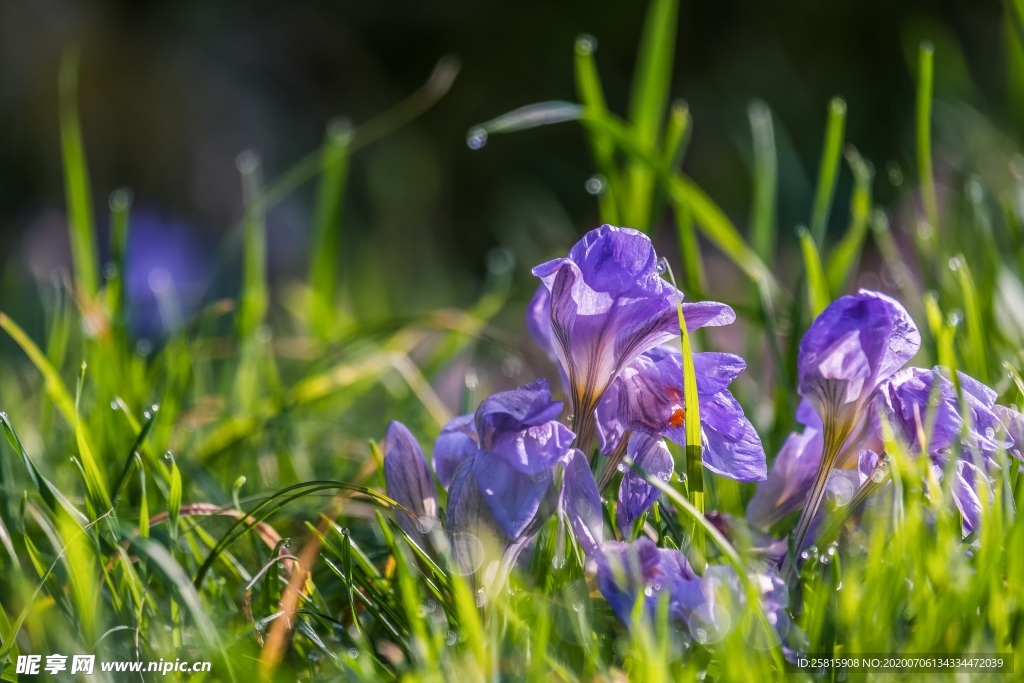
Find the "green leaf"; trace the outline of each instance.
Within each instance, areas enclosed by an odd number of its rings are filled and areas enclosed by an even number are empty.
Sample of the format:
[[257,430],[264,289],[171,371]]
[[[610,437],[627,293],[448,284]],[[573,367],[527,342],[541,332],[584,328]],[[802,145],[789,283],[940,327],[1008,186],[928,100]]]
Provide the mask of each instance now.
[[801,245],[804,262],[808,297],[808,304],[812,317],[817,317],[831,302],[828,285],[826,281],[817,248],[813,237],[807,229],[801,226],[797,232]]
[[90,301],[97,293],[99,285],[98,270],[91,192],[77,108],[78,49],[73,48],[66,51],[62,57],[59,81],[60,103],[60,130],[66,195],[68,207],[69,232],[74,268],[79,291]]
[[827,269],[827,280],[831,291],[838,294],[844,292],[857,268],[870,223],[872,208],[872,190],[873,170],[869,164],[862,159],[856,149],[849,147],[847,153],[847,158],[854,176],[854,186],[850,204],[850,224],[842,239],[834,248]]
[[328,128],[328,138],[324,146],[321,179],[317,194],[314,218],[314,231],[310,272],[311,302],[308,325],[323,339],[330,338],[336,317],[339,250],[342,209],[349,164],[350,147],[352,140],[352,129],[345,122],[335,122]]
[[823,246],[839,171],[839,166],[845,132],[846,102],[839,98],[833,98],[830,102],[817,184],[810,225],[810,231],[818,247]]

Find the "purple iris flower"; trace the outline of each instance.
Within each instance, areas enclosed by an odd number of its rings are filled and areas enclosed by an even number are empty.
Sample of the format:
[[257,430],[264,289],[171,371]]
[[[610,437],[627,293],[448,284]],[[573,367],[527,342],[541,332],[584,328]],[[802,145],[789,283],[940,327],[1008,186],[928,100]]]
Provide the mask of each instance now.
[[803,506],[821,459],[823,442],[820,430],[807,426],[802,433],[790,433],[777,455],[767,476],[767,480],[758,486],[747,508],[747,518],[756,527],[766,530]]
[[[547,381],[539,380],[513,390],[495,394],[482,402],[473,417],[472,432],[462,418],[443,429],[434,458],[443,472],[454,472],[449,487],[450,520],[455,529],[477,526],[479,522],[474,516],[488,514],[507,541],[513,542],[528,536],[544,506],[550,501],[552,514],[557,504],[565,513],[584,548],[594,549],[601,539],[601,501],[585,458],[581,462],[571,443],[575,435],[557,420],[562,411],[562,403],[552,400]],[[554,492],[555,467],[560,464],[566,467],[562,490]],[[485,509],[468,501],[483,501]]]
[[[639,231],[605,225],[590,232],[571,249],[568,256],[537,265],[533,270],[550,294],[546,308],[541,294],[535,295],[528,317],[531,333],[542,342],[546,336],[567,380],[574,413],[583,421],[591,421],[593,412],[612,380],[641,353],[671,339],[679,334],[676,306],[683,295],[660,277],[657,256],[649,238]],[[683,305],[688,329],[732,323],[736,317],[731,308],[715,301]],[[545,307],[548,312],[548,324],[543,320]],[[580,436],[585,440],[592,435],[588,433]]]
[[429,530],[438,516],[437,504],[433,480],[424,455],[416,439],[404,425],[393,420],[389,425],[384,442],[384,475],[388,495],[406,510],[397,516],[398,525],[414,539]]
[[920,346],[920,333],[903,306],[889,297],[876,292],[861,290],[858,294],[839,298],[829,305],[814,321],[801,341],[798,354],[799,392],[817,413],[822,422],[823,450],[805,508],[796,528],[794,547],[801,547],[825,494],[828,478],[847,442],[856,428],[864,426],[867,407],[878,393],[879,386],[891,377],[915,355]]
[[996,406],[992,408],[1002,423],[1007,435],[1012,441],[1012,445],[1007,452],[1017,459],[1024,461],[1024,414],[1017,410],[1003,406]]
[[455,418],[443,427],[435,443],[433,455],[433,464],[434,470],[442,486],[447,490],[459,467],[479,450],[479,441],[474,424],[474,414],[468,414]]
[[[598,408],[598,431],[603,453],[611,453],[623,432],[632,431],[665,436],[677,444],[686,445],[682,355],[676,351],[658,347],[641,355],[622,372]],[[693,357],[702,427],[703,465],[717,474],[745,482],[765,479],[767,472],[766,457],[760,438],[744,414],[743,409],[728,390],[729,383],[745,369],[745,362],[737,356],[721,353],[696,353]]]
[[[958,372],[960,394],[942,367],[929,369],[911,368],[897,373],[887,384],[879,401],[882,411],[898,437],[907,447],[912,455],[929,457],[934,475],[940,480],[948,469],[956,477],[951,486],[954,502],[962,515],[964,532],[968,533],[978,528],[981,515],[981,505],[977,493],[977,486],[989,487],[987,472],[997,467],[996,454],[1001,451],[1012,451],[1013,441],[996,411],[996,392],[975,379]],[[956,458],[950,469],[950,457]]]

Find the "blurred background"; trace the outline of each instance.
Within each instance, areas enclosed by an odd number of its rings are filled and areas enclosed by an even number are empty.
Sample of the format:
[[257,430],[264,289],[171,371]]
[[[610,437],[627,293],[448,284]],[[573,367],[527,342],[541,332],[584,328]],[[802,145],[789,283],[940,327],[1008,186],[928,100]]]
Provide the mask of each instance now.
[[[576,35],[589,32],[598,42],[597,60],[612,110],[624,112],[646,3],[455,0],[447,2],[88,2],[0,2],[0,292],[4,309],[31,327],[39,289],[70,265],[58,125],[58,74],[62,52],[75,45],[80,50],[79,105],[98,222],[104,226],[108,193],[123,186],[134,192],[128,278],[136,333],[143,337],[162,333],[151,290],[173,285],[187,308],[201,297],[237,292],[237,244],[230,241],[243,207],[236,158],[246,149],[258,155],[269,182],[321,145],[328,123],[340,116],[360,125],[420,88],[441,56],[457,55],[463,68],[448,95],[418,119],[358,152],[351,163],[340,254],[354,308],[370,315],[382,302],[400,310],[469,305],[479,294],[491,250],[500,246],[516,257],[516,282],[529,293],[528,267],[564,249],[598,220],[596,202],[583,188],[593,169],[581,128],[570,123],[494,139],[480,152],[468,149],[465,134],[472,125],[529,102],[575,98],[572,51]],[[898,196],[904,168],[913,169],[913,73],[918,43],[925,35],[936,44],[936,137],[961,140],[942,108],[945,99],[1016,137],[1002,6],[995,2],[818,2],[799,0],[766,6],[759,2],[684,3],[681,9],[673,96],[685,99],[694,118],[694,134],[684,168],[741,228],[749,222],[751,141],[747,107],[754,98],[765,101],[773,114],[780,176],[778,214],[780,241],[792,241],[794,226],[807,221],[821,149],[828,99],[839,94],[849,104],[846,139],[876,166],[875,200],[882,205]],[[305,274],[314,181],[293,192],[268,215],[269,267],[273,287]],[[832,217],[833,233],[846,223],[851,174],[844,164]],[[936,161],[940,189],[945,167],[959,162],[949,148]]]

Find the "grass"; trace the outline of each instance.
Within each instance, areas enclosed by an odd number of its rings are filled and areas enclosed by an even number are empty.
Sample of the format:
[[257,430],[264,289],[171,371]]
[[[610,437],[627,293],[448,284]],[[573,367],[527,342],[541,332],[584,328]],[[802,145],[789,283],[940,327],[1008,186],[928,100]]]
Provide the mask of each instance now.
[[[555,518],[543,527],[527,563],[498,595],[483,596],[444,554],[420,548],[393,523],[393,502],[381,494],[380,455],[369,439],[381,437],[386,419],[402,419],[427,444],[450,414],[431,387],[445,369],[463,358],[485,357],[504,342],[490,321],[507,305],[510,273],[495,263],[489,287],[469,310],[361,319],[342,303],[359,283],[335,269],[349,157],[428,107],[450,87],[457,67],[443,61],[422,91],[380,118],[360,126],[332,125],[322,149],[264,185],[255,155],[239,159],[247,206],[240,227],[243,281],[235,301],[214,301],[146,356],[129,341],[124,294],[125,244],[131,239],[130,194],[120,189],[111,196],[113,268],[101,271],[85,153],[75,109],[75,57],[61,69],[61,126],[75,275],[45,298],[46,326],[38,339],[0,312],[0,327],[21,352],[0,365],[0,633],[0,678],[13,681],[17,655],[86,652],[107,660],[210,660],[213,672],[188,680],[440,680],[444,679],[651,680],[768,680],[782,675],[782,652],[764,637],[764,617],[747,583],[729,629],[699,643],[665,618],[629,632],[595,591],[578,548]],[[777,276],[789,261],[775,213],[779,188],[771,111],[763,102],[751,106],[752,148],[750,230],[743,232],[724,211],[682,169],[688,140],[700,130],[683,103],[671,100],[676,1],[653,0],[645,27],[626,119],[617,115],[603,93],[593,38],[582,37],[575,43],[576,102],[533,104],[474,128],[469,141],[499,155],[498,134],[573,120],[582,124],[602,184],[595,203],[603,220],[656,232],[671,224],[679,246],[680,283],[691,297],[716,296],[704,254],[715,248],[748,283],[732,303],[767,368],[736,387],[772,457],[793,425],[795,345],[818,310],[853,287],[864,264],[877,255],[885,287],[898,295],[922,328],[925,343],[914,364],[957,367],[995,386],[1005,404],[1024,402],[1024,331],[1009,313],[1023,306],[1024,242],[1014,198],[1022,179],[985,158],[968,159],[968,171],[939,193],[933,168],[932,50],[921,46],[916,111],[916,178],[903,187],[918,219],[908,221],[872,203],[873,166],[844,142],[847,103],[829,102],[816,191],[798,240],[803,268],[796,279]],[[1024,490],[1018,470],[1007,462],[992,485],[979,534],[964,539],[946,489],[927,489],[928,469],[891,443],[893,495],[873,501],[832,546],[816,548],[791,590],[791,615],[814,653],[1013,653],[1024,640],[1024,520],[1017,516]],[[699,508],[740,517],[753,490],[707,475],[701,492],[652,480],[665,496],[649,518],[664,545],[702,537],[709,562],[747,567],[753,550],[742,532],[727,540]],[[293,303],[267,287],[264,216],[282,197],[318,178],[309,277]],[[832,212],[843,174],[853,178],[848,217]],[[467,406],[482,398],[467,381]],[[696,334],[685,341],[697,350],[708,341]]]

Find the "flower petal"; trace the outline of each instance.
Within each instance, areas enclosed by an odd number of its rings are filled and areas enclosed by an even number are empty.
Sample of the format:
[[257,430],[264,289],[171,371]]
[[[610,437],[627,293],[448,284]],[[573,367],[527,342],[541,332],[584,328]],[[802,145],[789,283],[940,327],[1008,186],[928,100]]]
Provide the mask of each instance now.
[[502,458],[492,453],[479,453],[472,461],[476,483],[496,522],[510,540],[515,540],[522,535],[536,515],[543,497],[552,482],[552,477],[549,471],[536,475],[530,475],[514,469]]
[[[623,474],[618,494],[618,503],[616,519],[620,530],[625,537],[632,535],[632,523],[651,507],[660,495],[660,491],[639,474],[629,469]],[[666,482],[670,480],[674,470],[673,458],[663,440],[641,433],[634,433],[627,444],[627,454],[641,470]]]
[[433,481],[423,453],[415,438],[403,424],[393,420],[389,425],[384,442],[384,475],[388,496],[404,507],[409,512],[397,514],[397,521],[403,530],[411,536],[417,536],[425,526],[438,517],[436,497]]
[[586,457],[582,452],[577,449],[572,452],[566,464],[562,490],[562,508],[570,523],[575,537],[587,556],[591,556],[604,540],[603,514],[600,493]]
[[433,466],[436,474],[443,487],[447,489],[455,473],[462,464],[479,450],[473,414],[467,414],[453,419],[442,429],[435,443],[433,455]]

